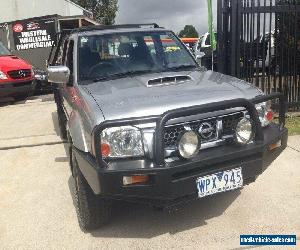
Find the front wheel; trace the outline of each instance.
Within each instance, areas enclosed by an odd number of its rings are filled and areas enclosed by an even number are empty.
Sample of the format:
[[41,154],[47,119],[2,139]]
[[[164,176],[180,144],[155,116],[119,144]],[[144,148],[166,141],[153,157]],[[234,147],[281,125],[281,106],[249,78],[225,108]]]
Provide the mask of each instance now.
[[73,173],[74,173],[74,176],[76,191],[75,195],[76,199],[76,206],[78,219],[80,228],[85,232],[97,229],[104,225],[104,224],[108,222],[111,216],[111,201],[106,200],[96,196],[91,189],[79,169],[75,158]]

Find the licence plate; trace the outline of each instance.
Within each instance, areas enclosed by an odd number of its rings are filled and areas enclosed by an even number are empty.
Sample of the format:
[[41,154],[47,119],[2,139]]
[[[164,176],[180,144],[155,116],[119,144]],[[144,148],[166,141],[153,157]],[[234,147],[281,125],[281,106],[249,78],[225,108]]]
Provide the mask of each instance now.
[[242,168],[240,167],[241,168],[237,168],[209,175],[203,177],[199,177],[196,181],[197,188],[198,190],[198,194],[199,198],[222,192],[224,192],[242,187],[243,185]]

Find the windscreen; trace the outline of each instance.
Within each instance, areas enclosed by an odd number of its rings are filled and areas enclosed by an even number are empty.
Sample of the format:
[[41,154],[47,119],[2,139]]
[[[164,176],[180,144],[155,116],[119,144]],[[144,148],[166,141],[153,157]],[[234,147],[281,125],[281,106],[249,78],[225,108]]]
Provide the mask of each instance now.
[[101,79],[105,79],[111,76],[118,76],[137,73],[156,72],[170,71],[192,67],[196,68],[197,66],[192,56],[181,42],[177,38],[172,32],[132,32],[130,33],[119,33],[104,35],[83,36],[79,37],[78,56],[78,73],[79,82]]
[[10,55],[11,53],[3,44],[0,40],[0,56]]

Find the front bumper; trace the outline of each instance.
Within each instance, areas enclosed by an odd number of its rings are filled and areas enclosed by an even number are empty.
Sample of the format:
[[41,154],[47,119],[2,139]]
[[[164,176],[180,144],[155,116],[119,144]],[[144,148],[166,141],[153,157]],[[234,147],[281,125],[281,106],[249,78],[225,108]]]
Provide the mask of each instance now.
[[35,88],[35,84],[34,79],[30,79],[22,81],[10,82],[0,83],[0,97],[13,97],[24,94],[28,94],[34,90]]
[[[226,145],[201,151],[198,156],[190,160],[182,160],[166,164],[162,167],[149,160],[142,159],[138,160],[131,160],[113,161],[109,163],[103,169],[91,155],[80,151],[74,148],[74,153],[80,169],[90,186],[96,194],[109,198],[148,203],[161,206],[170,206],[191,199],[197,198],[196,178],[203,176],[238,167],[242,167],[243,178],[245,183],[261,174],[278,156],[287,147],[288,130],[275,124],[272,124],[263,130],[263,141],[259,143],[253,143],[246,146]],[[150,180],[147,184],[126,186],[123,185],[123,176],[137,175],[146,174],[150,176]],[[272,150],[268,149],[270,145],[279,141],[281,142],[281,146]]]

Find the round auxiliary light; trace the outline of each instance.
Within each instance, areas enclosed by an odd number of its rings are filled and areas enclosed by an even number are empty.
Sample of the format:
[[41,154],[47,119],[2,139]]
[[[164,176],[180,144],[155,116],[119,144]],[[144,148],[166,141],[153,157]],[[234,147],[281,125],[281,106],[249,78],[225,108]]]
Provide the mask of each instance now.
[[235,137],[237,143],[242,144],[248,144],[253,139],[254,135],[253,127],[252,122],[250,119],[246,118],[241,118],[237,124],[236,128],[236,132]]
[[178,148],[179,152],[182,157],[187,159],[192,157],[194,156],[198,153],[201,146],[201,141],[198,135],[193,131],[187,131],[181,136],[178,144]]

